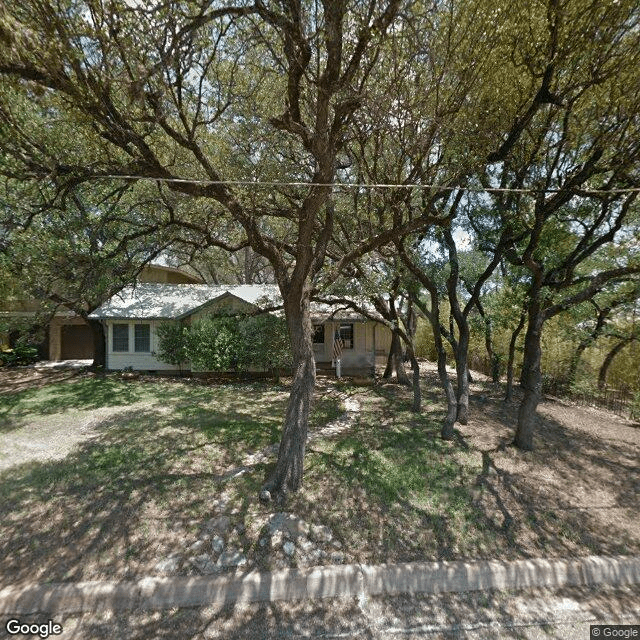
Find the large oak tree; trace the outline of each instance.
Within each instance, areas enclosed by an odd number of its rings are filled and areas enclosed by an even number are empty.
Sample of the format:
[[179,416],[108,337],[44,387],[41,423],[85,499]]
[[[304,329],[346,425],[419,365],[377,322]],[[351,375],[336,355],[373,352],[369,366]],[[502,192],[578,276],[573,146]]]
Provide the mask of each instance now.
[[[240,2],[234,6],[206,1],[137,3],[114,0],[43,2],[33,0],[4,8],[0,17],[0,75],[0,114],[3,130],[3,172],[9,181],[46,183],[61,196],[86,182],[130,177],[162,180],[175,213],[169,222],[202,233],[203,244],[226,247],[208,223],[185,216],[181,196],[206,204],[215,220],[227,219],[238,225],[252,249],[269,261],[281,292],[294,354],[294,378],[276,467],[264,489],[280,495],[301,485],[307,425],[315,378],[309,309],[309,295],[322,265],[335,220],[329,196],[347,125],[366,97],[367,83],[389,28],[399,28],[401,0],[350,2],[343,0],[262,2]],[[235,183],[245,180],[309,183],[256,190]],[[34,117],[44,126],[32,127]]]

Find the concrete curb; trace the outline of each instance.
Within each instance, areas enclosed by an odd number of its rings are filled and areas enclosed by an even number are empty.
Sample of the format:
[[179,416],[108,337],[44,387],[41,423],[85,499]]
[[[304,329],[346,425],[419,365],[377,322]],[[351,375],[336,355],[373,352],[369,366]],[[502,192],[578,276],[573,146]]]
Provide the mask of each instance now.
[[640,583],[640,557],[619,556],[615,557],[588,556],[583,558],[548,560],[542,559],[519,560],[507,562],[493,561],[409,563],[371,566],[365,565],[342,565],[263,572],[252,572],[221,577],[206,577],[144,578],[134,582],[88,582],[73,584],[11,586],[0,589],[0,614],[69,613],[110,610],[115,611],[139,608],[148,609],[241,603],[362,596],[475,591],[484,589],[515,590],[530,588],[555,588],[603,584],[623,585]]

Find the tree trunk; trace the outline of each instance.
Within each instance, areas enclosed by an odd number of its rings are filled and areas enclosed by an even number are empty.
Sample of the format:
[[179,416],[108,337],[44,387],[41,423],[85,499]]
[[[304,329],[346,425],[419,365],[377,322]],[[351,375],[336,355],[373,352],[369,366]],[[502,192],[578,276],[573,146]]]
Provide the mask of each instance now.
[[582,340],[578,345],[571,359],[570,364],[569,371],[567,375],[567,382],[569,389],[576,381],[578,366],[583,353],[592,342],[590,335],[589,337]]
[[406,385],[410,385],[411,383],[405,369],[404,364],[402,350],[402,341],[400,335],[395,331],[393,331],[389,355],[383,378],[390,379],[395,369],[397,383]]
[[390,379],[393,374],[393,360],[394,342],[395,334],[392,334],[392,339],[388,355],[385,369],[383,373],[383,379]]
[[434,338],[434,343],[437,354],[437,367],[439,379],[447,402],[447,414],[441,428],[441,438],[445,440],[451,440],[454,436],[454,425],[457,413],[456,396],[451,382],[446,369],[447,355],[443,340],[439,316],[440,316],[438,294],[437,290],[434,285],[429,287],[431,303],[431,311],[428,311],[425,305],[416,301],[416,304],[428,319],[431,325]]
[[455,394],[456,398],[456,416],[454,420],[466,425],[468,421],[469,385],[472,379],[468,366],[468,356],[469,328],[465,317],[460,314],[459,333],[459,338],[455,339],[452,316],[450,316],[450,325],[448,333],[440,326],[439,335],[445,334],[452,347],[455,359],[457,387]]
[[465,317],[463,322],[459,325],[459,336],[455,355],[456,361],[457,385],[457,422],[464,425],[468,424],[469,398],[469,388],[470,374],[468,366],[468,356],[469,334],[468,324]]
[[300,296],[289,295],[285,300],[284,307],[290,336],[293,355],[293,381],[284,423],[283,431],[275,470],[265,484],[261,496],[265,500],[275,497],[284,498],[288,492],[298,490],[302,484],[304,458],[309,415],[311,408],[316,375],[315,362],[313,354],[312,331],[308,292]]
[[93,359],[92,368],[102,367],[106,367],[106,344],[104,326],[101,321],[93,319],[89,319],[85,317],[85,320],[89,326],[92,333],[94,357]]
[[454,335],[452,317],[454,318],[458,331],[457,345],[454,345],[457,377],[457,421],[463,425],[468,423],[469,401],[469,378],[470,374],[468,366],[469,328],[467,313],[469,309],[462,311],[458,296],[459,274],[459,262],[457,250],[450,228],[443,228],[443,237],[448,248],[450,271],[446,284],[448,297],[450,305],[450,333],[452,341]]
[[510,402],[513,394],[513,378],[515,355],[515,351],[517,339],[524,326],[527,316],[525,311],[523,311],[520,316],[520,320],[518,325],[512,334],[509,347],[507,370],[507,385],[505,398],[505,402]]
[[492,341],[492,329],[490,317],[485,316],[484,320],[485,330],[485,347],[491,372],[492,380],[495,383],[499,382],[499,369],[497,366],[496,354],[494,353]]
[[495,384],[500,381],[500,359],[493,349],[493,335],[491,318],[486,314],[483,306],[480,300],[477,299],[476,306],[484,322],[485,332],[485,344],[492,380]]
[[[438,373],[441,384],[444,391],[447,403],[447,414],[441,429],[441,438],[445,440],[449,440],[453,439],[454,433],[454,424],[456,420],[457,410],[456,396],[451,382],[446,369],[446,363],[447,357],[445,348],[441,338],[436,339],[436,349],[438,353]],[[436,329],[433,330],[435,335]]]
[[541,335],[544,322],[544,317],[539,300],[535,297],[529,303],[527,332],[525,338],[523,368],[523,377],[524,396],[518,412],[518,423],[514,443],[517,448],[528,451],[533,450],[534,446],[533,439],[537,406],[541,397],[542,378],[541,373]]
[[585,350],[595,342],[602,332],[604,328],[609,315],[611,312],[611,307],[607,307],[600,309],[593,300],[592,303],[596,308],[597,314],[596,324],[592,332],[581,340],[576,349],[571,360],[568,376],[568,381],[569,387],[575,383],[578,367],[581,357]]
[[419,365],[412,347],[408,346],[407,349],[412,368],[413,399],[412,411],[416,413],[420,413],[421,407],[420,371]]
[[405,368],[404,363],[402,344],[402,341],[399,335],[395,334],[396,338],[395,348],[393,350],[393,357],[394,367],[396,374],[397,383],[409,386],[411,383]]
[[[411,299],[409,299],[407,306],[405,328],[406,334],[411,342],[411,346],[415,344],[415,337],[417,330],[417,317],[415,313]],[[407,346],[405,360],[410,361],[413,368],[413,363],[411,349],[412,347]]]
[[618,343],[609,351],[602,364],[598,376],[598,389],[603,389],[605,385],[608,371],[609,368],[615,358],[625,346],[634,340],[634,336],[629,336]]

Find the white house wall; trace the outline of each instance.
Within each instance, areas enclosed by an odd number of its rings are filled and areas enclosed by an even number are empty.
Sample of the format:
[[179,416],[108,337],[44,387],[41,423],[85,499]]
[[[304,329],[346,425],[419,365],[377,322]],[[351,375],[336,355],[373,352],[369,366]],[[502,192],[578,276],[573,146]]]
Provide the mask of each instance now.
[[317,363],[327,363],[332,361],[333,347],[333,337],[341,324],[353,324],[354,349],[343,349],[341,361],[343,367],[350,368],[364,368],[372,366],[375,351],[376,364],[385,363],[391,343],[391,332],[384,324],[367,321],[355,320],[353,321],[329,321],[324,324],[324,344],[314,344],[314,353]]
[[[107,354],[107,370],[121,370],[130,367],[134,370],[151,371],[179,371],[179,367],[160,361],[157,357],[158,346],[157,327],[165,320],[133,321],[116,321],[108,320],[106,324]],[[384,364],[391,344],[391,332],[385,325],[369,321],[365,322],[356,320],[351,323],[354,327],[354,349],[343,349],[341,362],[343,370],[371,368],[373,364],[374,352],[376,364]],[[339,325],[345,323],[329,321],[325,325],[325,343],[314,345],[314,355],[318,363],[332,362],[333,337]],[[134,328],[135,324],[150,324],[150,352],[134,352]],[[113,326],[115,324],[129,324],[129,350],[125,352],[113,352]],[[193,315],[189,320],[194,321],[221,309],[217,305]],[[247,308],[231,299],[225,307],[232,311],[243,311]],[[189,365],[185,363],[184,369],[189,371]]]
[[[157,352],[159,347],[157,333],[157,327],[168,320],[129,321],[125,320],[108,320],[107,325],[107,369],[114,370],[121,370],[130,367],[134,370],[153,371],[180,371],[179,367],[163,362],[157,358]],[[235,313],[250,312],[256,308],[252,305],[234,296],[227,296],[208,305],[190,316],[185,321],[187,325],[213,314],[217,314],[221,312]],[[150,324],[150,352],[134,352],[134,328],[134,324]],[[129,350],[114,352],[113,347],[113,324],[129,324]],[[189,364],[185,362],[184,370],[190,370]]]
[[[150,320],[145,322],[133,321],[107,321],[107,329],[106,333],[107,343],[107,369],[114,370],[121,370],[130,367],[134,370],[153,371],[179,371],[179,367],[160,361],[156,356],[158,347],[157,328],[163,321]],[[150,352],[134,352],[134,328],[135,324],[150,324]],[[129,324],[129,351],[113,351],[113,324]]]

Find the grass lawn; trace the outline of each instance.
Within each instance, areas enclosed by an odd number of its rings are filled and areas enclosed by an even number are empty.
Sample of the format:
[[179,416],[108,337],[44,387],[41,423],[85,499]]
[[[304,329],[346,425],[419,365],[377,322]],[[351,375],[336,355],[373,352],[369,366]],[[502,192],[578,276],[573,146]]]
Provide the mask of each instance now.
[[[296,565],[297,560],[262,544],[268,516],[282,508],[260,505],[256,495],[272,464],[249,457],[278,442],[288,391],[287,384],[245,383],[210,385],[166,379],[121,380],[118,376],[67,373],[65,379],[7,380],[7,372],[0,371],[0,568],[3,583],[129,578],[153,573],[156,562],[175,553],[186,559],[208,520],[226,514],[231,524],[224,542],[247,555],[246,569]],[[425,379],[425,408],[421,416],[409,413],[409,391],[393,385],[359,387],[322,380],[318,387],[311,425],[304,486],[283,508],[308,522],[329,527],[345,562],[390,562],[419,560],[639,553],[638,508],[640,430],[613,415],[547,402],[541,408],[538,451],[524,454],[504,445],[512,434],[514,408],[502,405],[499,388],[475,386],[471,420],[452,443],[438,438],[443,409],[429,374]],[[325,435],[317,433],[343,413],[346,397],[359,405],[344,429]],[[197,572],[186,561],[180,573]]]

